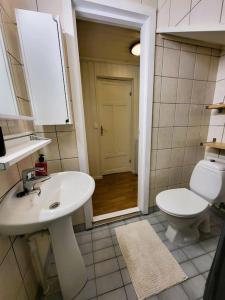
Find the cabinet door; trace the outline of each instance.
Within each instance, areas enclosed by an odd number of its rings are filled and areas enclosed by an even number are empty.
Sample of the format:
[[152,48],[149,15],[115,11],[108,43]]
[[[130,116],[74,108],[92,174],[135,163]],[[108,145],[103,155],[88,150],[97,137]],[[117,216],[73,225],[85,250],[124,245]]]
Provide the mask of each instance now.
[[42,125],[66,124],[71,123],[71,119],[69,109],[69,102],[67,89],[66,72],[62,42],[61,30],[59,21],[59,17],[54,17],[49,14],[30,11],[17,9],[16,12],[16,16],[23,59],[25,70],[26,80],[35,120],[35,124]]

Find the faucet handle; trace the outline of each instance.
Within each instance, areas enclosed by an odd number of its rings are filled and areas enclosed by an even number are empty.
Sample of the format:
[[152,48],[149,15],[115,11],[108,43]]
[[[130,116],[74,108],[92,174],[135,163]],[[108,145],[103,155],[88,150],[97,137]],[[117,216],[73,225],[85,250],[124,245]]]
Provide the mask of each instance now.
[[22,171],[22,176],[23,180],[24,180],[28,179],[29,175],[30,173],[31,175],[31,179],[32,177],[32,173],[36,171],[43,171],[44,169],[45,168],[37,167],[32,167],[34,168],[29,168]]

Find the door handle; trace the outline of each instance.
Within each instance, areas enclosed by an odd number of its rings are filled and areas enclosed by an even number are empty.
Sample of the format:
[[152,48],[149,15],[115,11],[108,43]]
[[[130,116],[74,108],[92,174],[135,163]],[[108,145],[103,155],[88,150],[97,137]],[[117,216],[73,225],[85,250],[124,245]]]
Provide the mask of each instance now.
[[101,136],[103,136],[103,134],[104,130],[102,124],[100,128]]

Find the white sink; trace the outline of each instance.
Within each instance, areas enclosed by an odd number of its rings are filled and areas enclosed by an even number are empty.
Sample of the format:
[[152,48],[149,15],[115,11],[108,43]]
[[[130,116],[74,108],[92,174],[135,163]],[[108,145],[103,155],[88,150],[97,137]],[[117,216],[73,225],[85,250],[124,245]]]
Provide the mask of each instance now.
[[7,235],[15,235],[31,233],[38,231],[48,227],[51,237],[53,250],[55,258],[60,284],[64,299],[69,300],[76,296],[85,284],[87,279],[86,271],[80,251],[73,231],[71,214],[85,204],[91,197],[94,191],[95,183],[92,177],[87,174],[80,172],[63,172],[52,174],[50,179],[40,184],[41,194],[31,194],[18,199],[16,195],[22,188],[22,184],[18,183],[5,197],[0,205],[0,233]]

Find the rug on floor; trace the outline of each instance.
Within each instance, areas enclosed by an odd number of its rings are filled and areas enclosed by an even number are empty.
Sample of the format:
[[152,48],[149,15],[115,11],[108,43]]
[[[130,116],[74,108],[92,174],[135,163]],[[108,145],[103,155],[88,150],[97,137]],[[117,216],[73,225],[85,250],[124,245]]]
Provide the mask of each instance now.
[[163,243],[147,220],[136,222],[121,226],[115,229],[119,245],[123,256],[127,266],[130,277],[139,300],[142,300],[157,294],[166,289],[187,279],[187,277],[175,259]]

